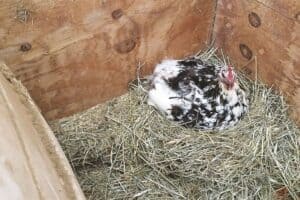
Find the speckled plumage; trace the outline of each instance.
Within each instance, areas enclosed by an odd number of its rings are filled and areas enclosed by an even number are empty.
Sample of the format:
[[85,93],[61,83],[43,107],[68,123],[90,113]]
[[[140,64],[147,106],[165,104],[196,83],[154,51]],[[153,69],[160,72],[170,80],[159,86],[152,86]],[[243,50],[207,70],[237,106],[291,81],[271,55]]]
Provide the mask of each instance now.
[[246,96],[245,91],[240,88],[237,80],[229,90],[220,80],[220,72],[226,68],[226,66],[209,65],[200,59],[192,58],[182,60],[165,60],[161,63],[157,65],[154,71],[151,82],[151,88],[148,94],[148,103],[153,106],[166,115],[168,119],[176,121],[187,127],[191,127],[208,130],[211,129],[216,129],[220,130],[235,125],[247,111],[248,107],[248,102]]

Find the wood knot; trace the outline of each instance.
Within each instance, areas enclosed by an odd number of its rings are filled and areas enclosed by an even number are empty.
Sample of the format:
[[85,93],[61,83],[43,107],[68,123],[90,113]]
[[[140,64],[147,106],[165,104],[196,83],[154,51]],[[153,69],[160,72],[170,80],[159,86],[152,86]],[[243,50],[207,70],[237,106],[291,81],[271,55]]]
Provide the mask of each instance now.
[[16,12],[16,19],[21,22],[24,23],[26,23],[28,20],[30,16],[30,11],[27,9],[21,8],[23,9],[18,9]]
[[134,49],[136,45],[136,42],[132,39],[128,39],[124,40],[114,45],[115,50],[119,53],[124,54],[124,53],[128,53]]
[[243,57],[249,60],[252,58],[253,54],[251,50],[248,46],[244,44],[241,44],[239,45],[240,51]]
[[296,12],[295,18],[299,23],[300,21],[300,12],[298,12],[297,14]]
[[20,50],[20,51],[25,52],[29,51],[30,49],[31,51],[32,45],[30,43],[26,42],[22,44],[21,43]]
[[112,18],[116,20],[117,19],[118,19],[123,16],[123,10],[121,9],[116,9],[118,10],[114,10],[111,14]]
[[259,16],[254,12],[250,12],[252,13],[249,13],[248,18],[250,25],[256,28],[260,26],[261,24],[261,20]]

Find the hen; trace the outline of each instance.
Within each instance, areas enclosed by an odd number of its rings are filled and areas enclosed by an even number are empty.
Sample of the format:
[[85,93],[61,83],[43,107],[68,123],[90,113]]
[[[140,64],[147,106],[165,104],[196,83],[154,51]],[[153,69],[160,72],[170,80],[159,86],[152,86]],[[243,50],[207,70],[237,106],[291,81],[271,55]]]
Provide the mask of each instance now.
[[151,83],[151,87],[148,93],[148,103],[166,115],[168,119],[176,121],[185,126],[208,130],[214,129],[221,130],[236,124],[248,110],[248,102],[245,91],[240,87],[235,73],[231,67],[225,65],[221,66],[215,65],[211,65],[204,61],[196,57],[192,57],[182,60],[165,60],[161,63],[157,65],[152,76]]

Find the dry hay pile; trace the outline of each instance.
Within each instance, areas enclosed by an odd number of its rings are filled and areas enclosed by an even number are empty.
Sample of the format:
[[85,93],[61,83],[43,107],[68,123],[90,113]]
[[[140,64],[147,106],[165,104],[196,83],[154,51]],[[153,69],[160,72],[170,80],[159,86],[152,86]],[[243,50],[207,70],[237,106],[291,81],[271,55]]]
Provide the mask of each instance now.
[[[263,85],[255,83],[241,77],[242,84],[250,91],[251,103],[250,113],[236,126],[221,132],[209,132],[187,129],[167,120],[146,103],[146,94],[141,85],[135,87],[126,94],[103,105],[99,105],[79,114],[52,123],[53,128],[71,164],[88,199],[231,199],[296,199],[300,194],[300,130],[288,119],[286,112],[287,108],[281,96],[277,95]],[[210,56],[209,62],[220,62],[215,56]]]

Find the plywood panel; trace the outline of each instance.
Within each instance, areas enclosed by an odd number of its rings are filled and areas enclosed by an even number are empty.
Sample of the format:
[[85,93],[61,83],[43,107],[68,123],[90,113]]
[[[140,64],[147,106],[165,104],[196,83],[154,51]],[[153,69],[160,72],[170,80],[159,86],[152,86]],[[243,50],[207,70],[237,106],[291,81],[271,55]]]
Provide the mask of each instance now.
[[23,199],[30,199],[57,200],[61,199],[72,200],[76,199],[81,200],[85,199],[69,164],[52,132],[32,101],[20,84],[14,80],[12,76],[5,78],[2,73],[4,65],[0,63],[0,131],[1,135],[0,146],[0,199],[18,200]]
[[153,1],[129,0],[95,0],[87,1],[83,0],[69,1],[52,0],[48,1],[36,0],[3,0],[0,5],[0,55],[14,71],[17,76],[29,90],[33,98],[39,106],[47,119],[52,119],[65,116],[89,107],[125,92],[128,82],[136,77],[136,65],[140,62],[144,63],[143,74],[149,74],[156,62],[165,57],[182,57],[193,53],[205,46],[210,34],[214,13],[215,1],[197,0],[157,0]]
[[271,86],[273,86],[283,92],[291,105],[292,116],[300,123],[300,43],[300,1],[296,0],[265,1],[265,0],[254,1],[242,0],[219,0],[217,7],[217,14],[214,32],[217,46],[221,47],[235,62],[240,67],[245,66],[243,70],[253,76],[255,72],[255,62],[251,62],[256,56],[258,64],[258,77]]

